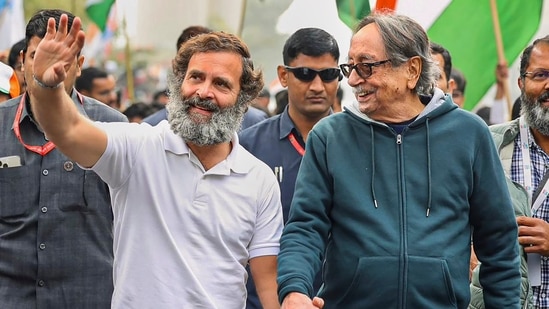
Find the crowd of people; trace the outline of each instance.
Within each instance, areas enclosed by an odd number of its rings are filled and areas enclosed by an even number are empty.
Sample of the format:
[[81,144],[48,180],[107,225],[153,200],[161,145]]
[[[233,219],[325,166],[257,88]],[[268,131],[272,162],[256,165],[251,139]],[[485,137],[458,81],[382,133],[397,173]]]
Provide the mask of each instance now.
[[[195,25],[184,29],[177,41],[167,88],[154,94],[152,102],[136,102],[124,107],[113,75],[97,67],[83,68],[84,35],[80,18],[62,9],[41,9],[26,24],[25,38],[13,46],[7,63],[0,67],[0,183],[0,308],[267,308],[297,309],[318,308],[549,308],[549,36],[537,38],[521,53],[517,114],[509,122],[503,88],[508,75],[506,64],[498,64],[495,73],[498,86],[492,107],[477,114],[462,109],[466,94],[466,76],[452,65],[451,52],[431,39],[414,19],[389,12],[374,12],[362,18],[354,30],[345,63],[339,63],[341,49],[332,34],[317,28],[302,28],[287,37],[276,73],[282,90],[271,94],[245,42],[235,35]],[[342,81],[353,89],[354,102],[342,108]]]

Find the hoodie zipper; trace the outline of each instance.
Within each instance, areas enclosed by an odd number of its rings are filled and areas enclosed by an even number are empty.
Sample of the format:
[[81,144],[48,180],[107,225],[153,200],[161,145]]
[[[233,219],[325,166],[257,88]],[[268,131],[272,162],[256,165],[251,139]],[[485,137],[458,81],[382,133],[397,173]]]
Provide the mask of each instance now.
[[406,308],[406,301],[405,297],[407,288],[406,284],[407,280],[407,269],[408,265],[407,252],[407,241],[406,228],[407,224],[406,219],[404,205],[404,184],[402,184],[403,174],[403,155],[402,142],[403,138],[401,133],[396,135],[396,140],[399,162],[399,176],[401,184],[400,186],[401,190],[400,191],[401,209],[400,213],[401,217],[401,237],[402,241],[401,248],[401,261],[402,277],[399,284],[399,289],[401,292],[400,296],[399,294],[400,304],[399,308]]

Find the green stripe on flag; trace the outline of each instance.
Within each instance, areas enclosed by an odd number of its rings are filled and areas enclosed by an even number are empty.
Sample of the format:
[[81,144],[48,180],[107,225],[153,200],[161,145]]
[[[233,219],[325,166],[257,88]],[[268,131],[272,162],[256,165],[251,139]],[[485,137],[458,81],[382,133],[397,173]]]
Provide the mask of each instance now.
[[[495,81],[495,68],[498,62],[498,58],[490,5],[490,1],[484,0],[460,0],[451,2],[442,14],[427,31],[431,41],[438,43],[448,49],[452,57],[453,66],[461,70],[467,79],[466,98],[465,109],[472,110],[485,94]],[[510,66],[517,59],[535,34],[540,24],[543,0],[514,1],[506,0],[498,0],[497,4],[500,25],[506,60]],[[510,81],[511,85],[516,82]]]
[[88,16],[101,30],[104,33],[106,26],[109,15],[110,10],[115,1],[116,0],[88,0],[86,4],[86,12]]
[[362,18],[370,13],[370,7],[369,0],[336,0],[339,18],[349,27],[354,30],[356,25]]

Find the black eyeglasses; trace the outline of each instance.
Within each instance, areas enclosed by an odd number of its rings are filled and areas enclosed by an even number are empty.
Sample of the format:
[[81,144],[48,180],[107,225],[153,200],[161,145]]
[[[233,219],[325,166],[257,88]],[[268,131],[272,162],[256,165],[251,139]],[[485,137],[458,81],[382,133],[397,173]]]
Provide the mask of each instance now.
[[549,79],[549,70],[537,70],[539,71],[527,72],[523,73],[522,76],[522,77],[529,76],[532,80],[537,82],[541,82],[545,81]]
[[331,82],[337,79],[339,80],[343,79],[339,68],[329,68],[318,71],[310,68],[304,67],[293,67],[285,66],[285,69],[293,73],[296,78],[300,80],[305,82],[309,82],[315,79],[318,74],[323,82]]
[[349,64],[342,64],[341,63],[340,68],[344,76],[348,78],[354,69],[355,69],[357,73],[361,78],[365,79],[369,77],[373,74],[372,68],[375,67],[380,66],[386,63],[391,61],[390,59],[386,59],[381,61],[369,63],[364,62],[362,63],[358,63],[353,65]]

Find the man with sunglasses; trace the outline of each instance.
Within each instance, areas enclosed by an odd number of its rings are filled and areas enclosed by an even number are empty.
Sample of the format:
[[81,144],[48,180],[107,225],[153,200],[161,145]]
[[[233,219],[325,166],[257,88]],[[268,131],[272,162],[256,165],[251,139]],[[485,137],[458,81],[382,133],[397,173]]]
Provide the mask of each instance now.
[[[549,35],[536,40],[523,51],[520,61],[520,76],[517,81],[520,91],[521,116],[517,119],[490,127],[494,141],[499,152],[499,156],[508,176],[508,187],[515,209],[519,228],[518,241],[520,245],[522,278],[521,299],[525,308],[549,308],[549,200],[546,195],[549,190],[548,172],[549,160]],[[478,279],[478,267],[474,273],[471,287],[472,295],[471,303],[477,308],[482,308],[482,286]],[[482,275],[483,264],[480,269]]]
[[[288,214],[292,200],[297,172],[305,149],[305,142],[310,130],[318,121],[332,113],[331,106],[337,101],[337,91],[341,77],[338,61],[340,54],[337,42],[334,37],[322,29],[314,28],[303,28],[298,30],[289,37],[285,43],[282,54],[284,64],[277,67],[278,77],[281,85],[287,88],[288,94],[288,104],[282,113],[247,129],[242,131],[239,136],[241,144],[249,151],[272,168],[280,184],[284,221],[288,220]],[[254,289],[253,282],[248,281],[248,308],[260,308]],[[312,288],[315,293],[322,283],[318,275]]]
[[479,260],[483,263],[480,274],[486,308],[520,308],[520,278],[516,223],[503,170],[487,126],[480,118],[454,105],[450,96],[435,86],[439,71],[431,55],[427,33],[417,22],[406,16],[376,11],[360,21],[351,40],[347,63],[340,66],[357,99],[342,112],[323,119],[309,132],[305,153],[298,173],[290,214],[281,239],[281,250],[278,257],[278,293],[283,309],[314,308],[312,282],[317,272],[322,269],[323,286],[317,296],[324,300],[324,309],[347,308],[467,308],[470,299],[469,282],[470,243],[473,238]]

